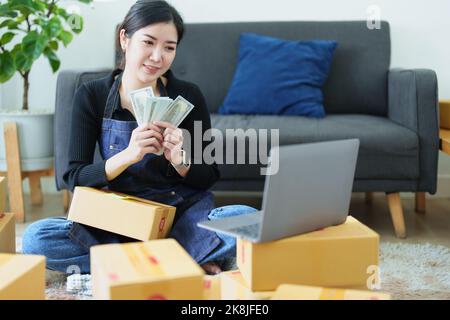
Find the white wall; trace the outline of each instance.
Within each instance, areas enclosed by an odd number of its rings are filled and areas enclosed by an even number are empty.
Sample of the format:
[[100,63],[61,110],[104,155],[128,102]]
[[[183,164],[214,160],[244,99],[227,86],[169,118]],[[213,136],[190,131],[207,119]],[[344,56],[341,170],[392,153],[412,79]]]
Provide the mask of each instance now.
[[[450,72],[449,68],[450,46],[448,35],[450,28],[450,1],[446,0],[318,0],[313,1],[299,0],[232,0],[224,1],[202,0],[172,0],[171,3],[180,11],[186,22],[258,21],[303,20],[365,20],[367,16],[367,8],[371,5],[378,5],[381,10],[381,18],[390,22],[392,35],[392,67],[419,68],[429,68],[435,70],[438,75],[441,99],[450,99]],[[62,62],[61,69],[74,69],[109,68],[113,67],[114,27],[124,17],[129,7],[136,1],[130,0],[120,0],[113,2],[97,2],[93,7],[80,5],[81,13],[85,19],[85,28],[81,35],[77,36],[68,48],[61,48],[58,53]],[[54,108],[56,77],[51,71],[46,60],[41,59],[36,62],[31,74],[30,108]],[[0,89],[0,107],[16,107],[21,105],[21,79],[17,75]],[[450,174],[450,160],[445,156],[441,156],[440,174]]]

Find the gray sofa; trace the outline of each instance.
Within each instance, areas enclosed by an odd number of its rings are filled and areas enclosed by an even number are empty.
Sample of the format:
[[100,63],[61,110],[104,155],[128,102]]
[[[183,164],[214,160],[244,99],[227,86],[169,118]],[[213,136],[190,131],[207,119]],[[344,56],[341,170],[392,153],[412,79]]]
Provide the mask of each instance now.
[[[382,21],[380,30],[368,30],[365,21],[343,21],[339,22],[260,22],[244,23],[188,24],[172,70],[178,77],[196,83],[204,94],[211,114],[213,127],[223,130],[227,128],[253,128],[280,129],[280,144],[290,144],[349,138],[359,138],[361,143],[354,184],[354,192],[386,192],[396,233],[400,238],[405,236],[404,220],[398,192],[414,192],[423,197],[425,192],[436,193],[438,146],[437,82],[435,73],[431,70],[417,69],[412,70],[390,69],[391,44],[389,23]],[[240,32],[251,32],[294,40],[323,39],[337,40],[338,44],[329,78],[324,88],[325,108],[328,116],[321,120],[294,116],[280,116],[218,115],[217,111],[229,88],[236,66]],[[103,76],[112,70],[78,70],[60,72],[57,83],[55,126],[56,181],[58,189],[66,189],[62,177],[67,164],[67,144],[73,95],[77,87],[83,82]],[[236,165],[220,165],[221,179],[215,186],[213,190],[244,191],[262,191],[264,176],[260,176],[259,165]]]

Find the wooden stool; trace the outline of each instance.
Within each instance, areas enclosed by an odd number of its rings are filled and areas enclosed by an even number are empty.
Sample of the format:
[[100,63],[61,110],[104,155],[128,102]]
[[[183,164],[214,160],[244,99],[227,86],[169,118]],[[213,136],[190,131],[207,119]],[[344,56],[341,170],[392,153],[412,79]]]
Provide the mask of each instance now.
[[30,188],[31,200],[33,205],[41,205],[43,200],[41,188],[40,178],[46,176],[54,176],[54,169],[52,168],[34,171],[22,171],[21,166],[21,161],[17,125],[15,122],[4,123],[4,137],[6,152],[7,172],[0,172],[0,176],[6,176],[8,183],[9,200],[10,206],[10,211],[16,213],[16,221],[20,223],[25,222],[25,215],[23,195],[22,180],[28,177]]

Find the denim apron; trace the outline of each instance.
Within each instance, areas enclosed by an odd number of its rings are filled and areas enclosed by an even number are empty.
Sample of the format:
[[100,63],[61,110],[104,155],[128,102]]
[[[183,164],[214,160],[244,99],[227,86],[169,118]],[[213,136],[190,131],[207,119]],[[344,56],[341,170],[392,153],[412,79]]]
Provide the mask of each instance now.
[[[181,181],[173,185],[169,185],[156,181],[149,182],[145,180],[145,170],[153,170],[162,164],[171,166],[163,155],[147,154],[141,161],[128,167],[123,173],[109,183],[107,189],[171,205],[176,207],[176,213],[172,229],[168,236],[177,240],[192,257],[198,263],[222,243],[216,233],[198,227],[197,222],[208,220],[208,215],[214,208],[214,200],[213,195],[210,191],[195,189],[185,185]],[[102,131],[99,143],[101,155],[105,161],[125,149],[128,145],[133,131],[138,126],[136,121],[122,121],[112,119],[113,112],[120,101],[119,90],[122,76],[122,72],[115,79],[107,99],[102,124]],[[74,222],[69,232],[69,237],[87,249],[98,244],[132,242],[137,240]],[[162,81],[158,78],[158,85],[161,95],[167,95]]]

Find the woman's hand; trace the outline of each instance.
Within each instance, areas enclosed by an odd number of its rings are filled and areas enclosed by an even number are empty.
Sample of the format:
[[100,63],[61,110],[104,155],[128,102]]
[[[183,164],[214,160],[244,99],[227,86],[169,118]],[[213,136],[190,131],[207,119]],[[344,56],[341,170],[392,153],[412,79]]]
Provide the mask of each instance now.
[[159,127],[152,124],[145,124],[140,126],[133,130],[128,147],[124,150],[127,155],[128,160],[130,164],[136,163],[142,160],[146,154],[155,154],[159,153],[162,148],[163,135],[161,134],[161,130]]
[[174,165],[178,165],[182,163],[183,159],[181,151],[182,150],[183,140],[182,130],[178,128],[167,122],[157,121],[153,123],[158,127],[163,130],[163,140],[162,145],[164,148],[164,155],[166,159]]

